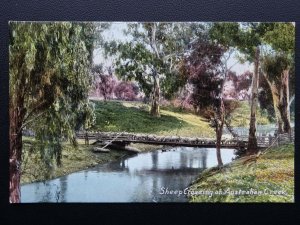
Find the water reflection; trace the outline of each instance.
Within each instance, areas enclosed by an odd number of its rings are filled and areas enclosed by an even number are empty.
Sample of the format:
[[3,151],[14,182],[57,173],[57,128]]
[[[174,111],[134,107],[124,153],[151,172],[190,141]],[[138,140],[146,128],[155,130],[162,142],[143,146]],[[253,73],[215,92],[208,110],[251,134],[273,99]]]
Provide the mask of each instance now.
[[[217,165],[215,149],[211,149],[182,147],[177,147],[164,152],[160,150],[152,152],[142,153],[134,156],[123,158],[114,162],[99,166],[42,183],[42,182],[25,185],[21,186],[22,196],[22,202],[183,202],[187,200],[184,195],[179,196],[168,194],[162,194],[162,190],[166,189],[171,190],[182,190],[187,187],[192,180],[205,168]],[[222,149],[222,157],[224,163],[230,162],[233,155],[233,149]]]

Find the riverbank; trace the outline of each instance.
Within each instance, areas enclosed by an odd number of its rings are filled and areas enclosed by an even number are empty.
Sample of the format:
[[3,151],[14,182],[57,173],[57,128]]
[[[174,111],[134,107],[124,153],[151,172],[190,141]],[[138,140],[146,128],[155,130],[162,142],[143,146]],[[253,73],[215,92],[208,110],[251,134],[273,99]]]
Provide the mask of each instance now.
[[[95,103],[96,123],[93,129],[99,131],[107,131],[118,132],[123,131],[137,133],[149,133],[157,135],[180,136],[205,137],[214,138],[215,134],[214,130],[204,118],[191,112],[171,106],[161,106],[161,118],[154,118],[149,115],[149,106],[140,102],[127,102],[109,101],[105,102],[101,101],[92,101]],[[40,157],[39,149],[31,150],[30,143],[35,140],[32,138],[23,137],[25,142],[23,152],[21,184],[29,183],[58,177],[97,165],[113,161],[130,153],[118,150],[113,150],[109,153],[94,153],[91,146],[84,145],[84,140],[78,140],[79,144],[77,149],[70,144],[64,142],[62,153],[62,167],[57,167],[54,159],[52,160],[51,165],[45,166]],[[143,144],[132,144],[128,146],[138,149],[142,152],[147,151],[151,151],[164,148],[164,146],[159,146]],[[241,104],[242,116],[249,115],[244,112],[249,110],[246,103]]]
[[[109,153],[96,153],[91,150],[96,146],[90,145],[85,145],[83,140],[78,140],[78,147],[76,148],[68,143],[63,143],[62,156],[61,160],[62,164],[59,168],[56,164],[55,159],[52,160],[50,165],[51,169],[47,168],[40,158],[39,152],[35,151],[31,149],[31,144],[35,139],[24,137],[23,147],[23,158],[22,169],[21,184],[25,184],[40,181],[57,178],[71,173],[89,168],[114,161],[122,157],[133,154],[127,151],[111,149]],[[162,146],[158,146],[141,144],[132,144],[128,146],[139,149],[142,152],[147,151],[151,151],[162,148]]]
[[282,146],[271,148],[261,154],[256,158],[252,156],[238,159],[227,165],[226,164],[221,171],[214,167],[206,170],[200,174],[200,175],[189,188],[189,202],[294,202],[294,145],[292,144]]

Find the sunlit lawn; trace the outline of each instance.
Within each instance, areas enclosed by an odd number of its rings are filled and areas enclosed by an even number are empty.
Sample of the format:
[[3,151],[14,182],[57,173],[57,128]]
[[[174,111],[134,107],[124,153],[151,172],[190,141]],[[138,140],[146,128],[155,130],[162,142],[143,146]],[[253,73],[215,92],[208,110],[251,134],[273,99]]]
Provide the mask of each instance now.
[[96,102],[96,115],[97,119],[94,129],[102,131],[112,131],[117,132],[121,131],[139,133],[149,133],[161,135],[195,136],[213,137],[214,132],[207,122],[202,121],[203,118],[188,112],[184,112],[172,111],[161,108],[161,118],[153,118],[149,113],[149,106],[145,104],[137,102],[100,102]]
[[[194,192],[194,195],[189,197],[191,202],[294,202],[294,145],[290,144],[268,150],[265,154],[260,155],[256,162],[243,163],[245,159],[239,159],[221,172],[215,172],[214,169],[209,169],[200,175],[197,182],[192,185],[190,190]],[[199,194],[201,190],[210,190],[214,192],[220,190],[240,191],[239,190],[249,191],[252,187],[252,191],[262,191],[262,194],[237,194],[230,194],[222,195],[214,194],[211,198],[207,195]],[[276,191],[284,191],[286,194],[275,194]]]

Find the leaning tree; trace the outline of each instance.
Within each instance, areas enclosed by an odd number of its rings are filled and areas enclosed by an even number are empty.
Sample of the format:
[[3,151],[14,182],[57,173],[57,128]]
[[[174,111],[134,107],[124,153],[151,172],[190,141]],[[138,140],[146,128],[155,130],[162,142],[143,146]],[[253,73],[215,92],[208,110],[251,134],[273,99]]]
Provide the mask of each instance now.
[[219,43],[237,48],[244,56],[242,60],[246,60],[250,62],[255,62],[255,57],[256,47],[259,46],[262,50],[259,59],[260,66],[259,73],[267,83],[269,85],[264,87],[269,89],[267,92],[271,91],[274,110],[267,110],[270,112],[275,111],[279,132],[290,132],[290,122],[289,117],[290,105],[289,96],[294,94],[294,66],[295,30],[295,25],[289,22],[281,23],[275,23],[271,22],[263,23],[214,23],[213,27],[211,30],[211,37],[219,42]]
[[294,94],[294,75],[295,35],[295,29],[294,24],[290,23],[276,23],[273,27],[273,29],[269,29],[263,36],[263,42],[269,46],[265,52],[264,56],[261,61],[262,65],[262,74],[269,85],[269,89],[271,90],[273,100],[273,104],[277,120],[278,128],[279,132],[291,133],[290,118],[290,94]]
[[20,202],[20,169],[22,161],[22,132],[24,128],[29,128],[35,130],[36,146],[40,151],[42,159],[47,162],[53,157],[56,157],[59,165],[61,159],[62,141],[66,139],[74,140],[74,131],[77,126],[81,124],[90,125],[92,112],[88,100],[88,92],[90,85],[89,71],[91,63],[96,29],[93,23],[81,23],[59,22],[40,23],[36,22],[9,22],[9,72],[10,76],[9,85],[9,110],[10,124],[9,128],[10,142],[10,155],[9,159],[10,181],[10,194],[9,201],[12,203]]

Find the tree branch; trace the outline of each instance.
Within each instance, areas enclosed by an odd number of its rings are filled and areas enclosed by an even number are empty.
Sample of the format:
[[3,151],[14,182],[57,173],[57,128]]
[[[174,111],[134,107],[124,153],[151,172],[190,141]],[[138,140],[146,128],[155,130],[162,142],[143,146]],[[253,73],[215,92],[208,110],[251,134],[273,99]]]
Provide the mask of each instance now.
[[42,107],[46,102],[47,101],[42,101],[42,102],[33,108],[27,115],[23,120],[23,124],[26,123],[27,120],[37,111],[38,111],[38,109]]
[[44,111],[42,112],[30,120],[27,120],[26,123],[25,121],[21,127],[19,132],[29,124],[45,113],[47,111]]

